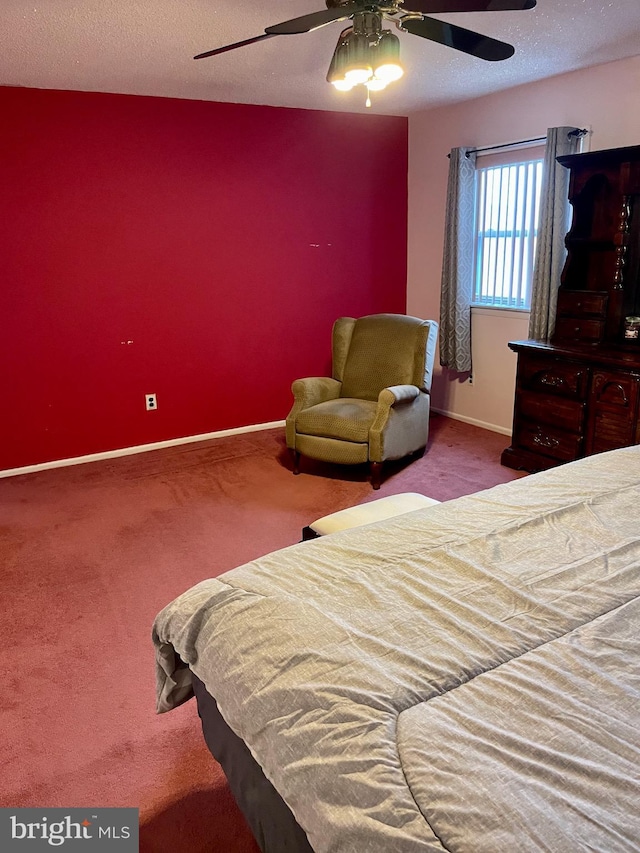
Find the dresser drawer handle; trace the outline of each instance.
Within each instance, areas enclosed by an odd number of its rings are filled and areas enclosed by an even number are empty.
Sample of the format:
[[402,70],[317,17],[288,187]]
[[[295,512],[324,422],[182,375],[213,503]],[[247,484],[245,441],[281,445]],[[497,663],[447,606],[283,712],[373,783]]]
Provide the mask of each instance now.
[[540,377],[540,384],[555,387],[561,387],[565,385],[566,381],[563,377],[555,375],[549,375],[545,374]]
[[533,438],[533,443],[542,447],[549,448],[551,449],[556,447],[560,444],[559,440],[551,437],[540,434],[536,434]]

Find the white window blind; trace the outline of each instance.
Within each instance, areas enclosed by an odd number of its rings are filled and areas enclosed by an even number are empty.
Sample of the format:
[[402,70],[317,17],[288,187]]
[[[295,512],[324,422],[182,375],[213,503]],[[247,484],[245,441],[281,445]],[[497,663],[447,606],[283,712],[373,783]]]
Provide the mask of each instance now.
[[531,285],[538,227],[543,160],[537,159],[523,162],[514,162],[498,165],[478,166],[476,174],[476,231],[474,304],[495,307],[529,309],[531,299]]

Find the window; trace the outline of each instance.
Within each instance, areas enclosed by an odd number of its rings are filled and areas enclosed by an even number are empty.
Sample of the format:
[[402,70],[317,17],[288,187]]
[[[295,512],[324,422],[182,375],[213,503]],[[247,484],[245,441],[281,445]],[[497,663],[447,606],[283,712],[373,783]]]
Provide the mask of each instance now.
[[497,165],[479,166],[476,171],[476,227],[474,305],[507,308],[530,309],[531,289],[538,225],[543,163],[541,159]]

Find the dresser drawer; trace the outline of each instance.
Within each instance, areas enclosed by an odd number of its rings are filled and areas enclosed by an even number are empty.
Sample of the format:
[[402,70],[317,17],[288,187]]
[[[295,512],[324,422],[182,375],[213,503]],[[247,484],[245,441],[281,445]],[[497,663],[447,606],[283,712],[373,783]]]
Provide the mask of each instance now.
[[603,337],[605,324],[603,320],[569,317],[557,318],[553,339],[556,341],[576,341],[594,343],[601,341]]
[[588,291],[573,291],[560,289],[558,293],[557,310],[557,317],[590,318],[603,319],[605,314],[608,296],[606,292]]
[[566,430],[577,433],[582,431],[584,422],[585,404],[577,400],[565,399],[561,397],[548,394],[543,394],[531,392],[520,392],[517,397],[516,405],[519,416],[528,420],[557,427],[562,430]]
[[574,433],[566,433],[544,425],[538,425],[521,422],[516,428],[514,436],[515,444],[529,451],[551,457],[560,461],[572,461],[580,455],[582,443],[582,436]]
[[581,401],[586,399],[589,375],[588,367],[566,362],[562,362],[552,359],[530,359],[521,357],[519,361],[517,382],[520,390],[547,393]]
[[597,412],[594,416],[592,425],[587,444],[589,455],[632,445],[635,439],[635,424],[610,418],[601,412]]
[[617,417],[632,421],[636,417],[638,398],[640,390],[640,376],[634,374],[603,370],[594,370],[591,394],[591,405],[596,409],[609,411]]
[[595,370],[590,397],[590,419],[587,444],[588,453],[596,453],[634,444],[636,439],[640,390],[640,375],[604,370]]

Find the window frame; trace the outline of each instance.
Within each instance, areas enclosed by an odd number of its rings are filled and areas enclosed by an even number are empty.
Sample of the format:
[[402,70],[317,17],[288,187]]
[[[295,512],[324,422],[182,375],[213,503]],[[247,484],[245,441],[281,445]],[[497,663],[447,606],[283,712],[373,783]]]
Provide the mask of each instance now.
[[[476,176],[474,194],[473,273],[471,308],[489,310],[531,312],[531,291],[536,244],[539,230],[539,222],[544,163],[545,145],[537,143],[530,146],[520,146],[486,154],[478,152],[476,162]],[[526,236],[520,252],[516,253],[512,234],[508,234],[502,250],[502,268],[507,264],[512,269],[502,274],[502,281],[506,277],[513,279],[513,268],[519,275],[519,270],[525,267],[528,271],[528,280],[519,300],[513,293],[513,280],[508,295],[504,297],[505,289],[501,288],[503,296],[495,297],[496,285],[495,274],[492,284],[493,295],[478,299],[480,290],[479,281],[482,271],[479,265],[485,263],[485,256],[481,254],[481,242],[491,239],[489,232],[502,229],[485,228],[485,237],[481,235],[481,180],[490,170],[511,168],[515,166],[528,166],[532,164],[537,165],[535,178],[536,184],[534,202],[529,201],[527,207],[533,206],[535,211],[534,234]],[[514,224],[531,227],[519,217],[506,224],[506,230],[512,230]],[[515,184],[515,192],[524,192],[518,184],[521,174]],[[497,255],[498,249],[496,244],[493,263],[498,264]],[[516,200],[522,209],[522,197]],[[505,201],[501,197],[500,205]],[[498,232],[496,239],[501,239]]]

